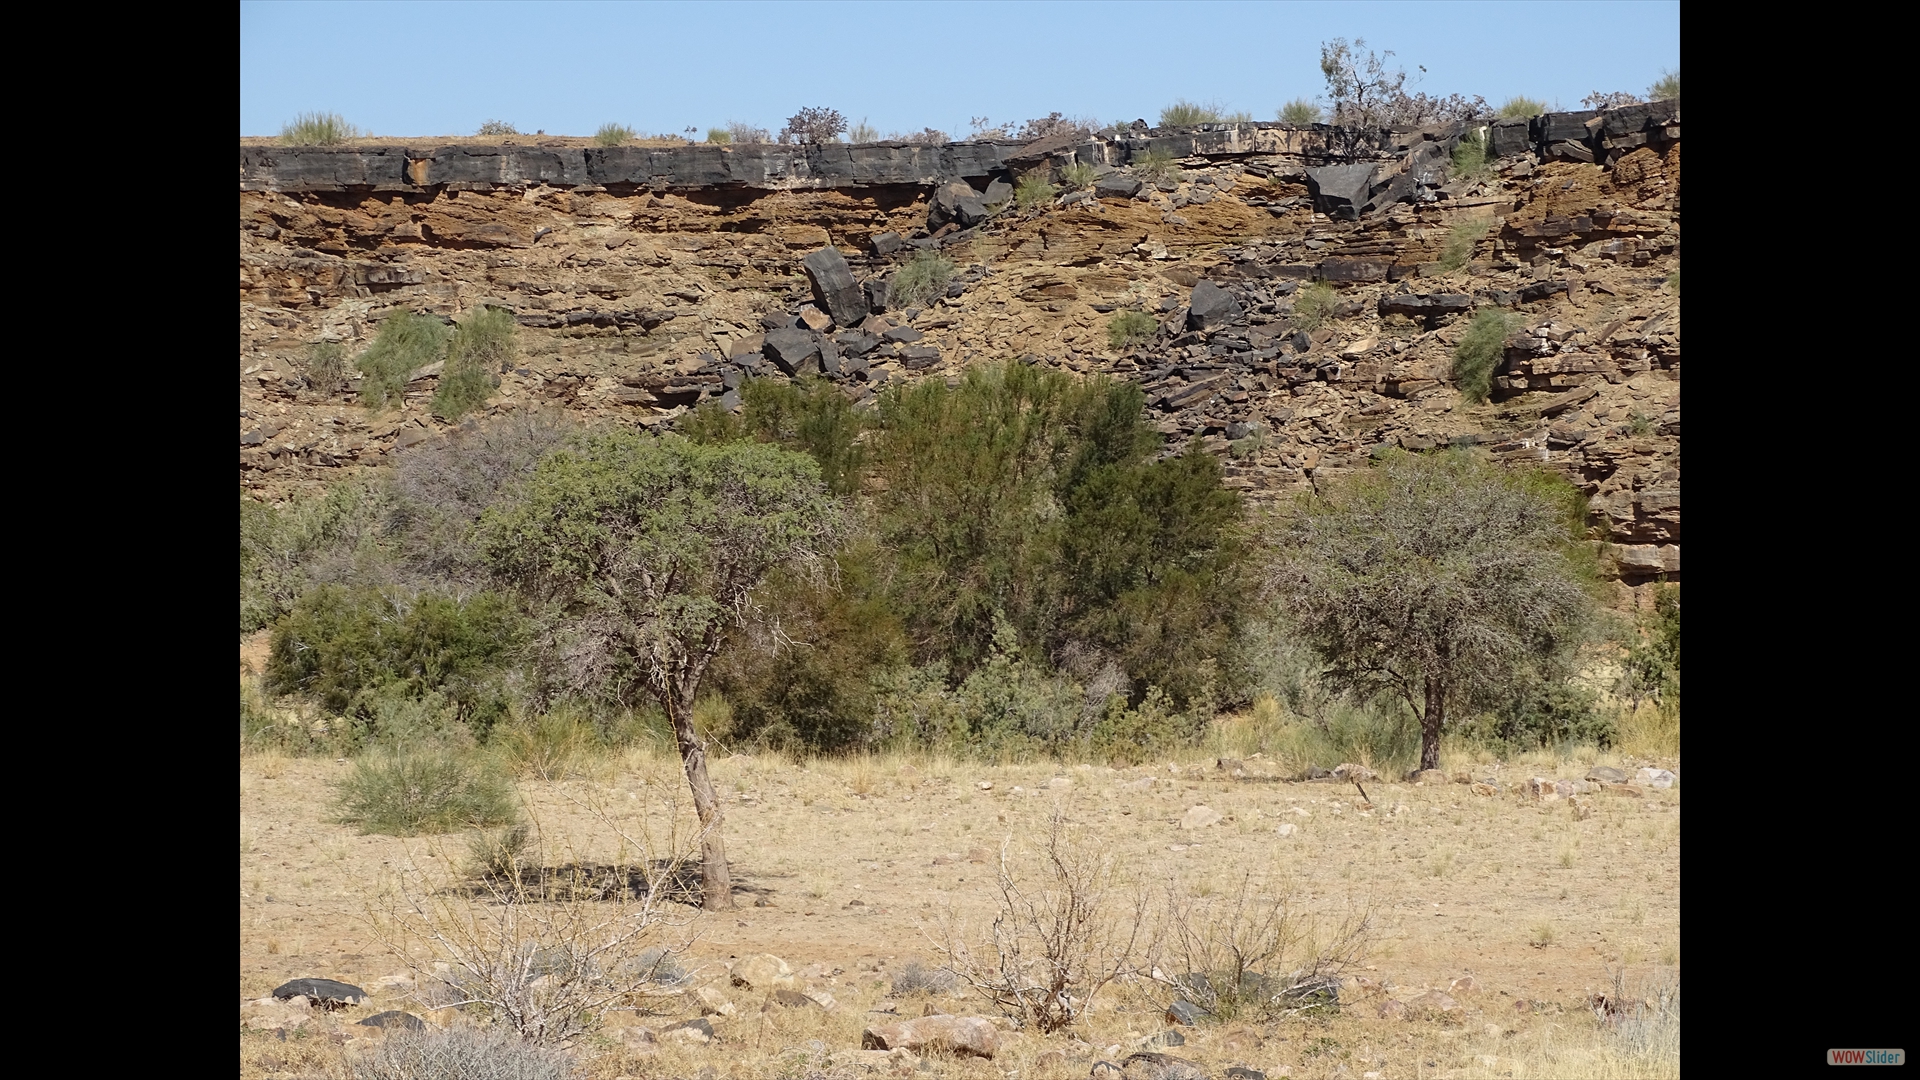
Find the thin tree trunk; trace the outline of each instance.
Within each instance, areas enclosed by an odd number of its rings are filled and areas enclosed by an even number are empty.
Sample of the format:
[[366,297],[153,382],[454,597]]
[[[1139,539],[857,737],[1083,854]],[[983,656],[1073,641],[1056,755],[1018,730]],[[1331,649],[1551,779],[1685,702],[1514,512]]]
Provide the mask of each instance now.
[[1438,769],[1439,763],[1438,755],[1441,729],[1445,719],[1445,686],[1440,680],[1430,677],[1425,682],[1425,709],[1422,718],[1421,770]]
[[670,693],[663,696],[693,798],[697,817],[703,831],[702,848],[703,909],[708,910],[729,910],[734,908],[729,870],[721,830],[722,812],[707,771],[705,749],[695,733],[692,720],[693,694]]

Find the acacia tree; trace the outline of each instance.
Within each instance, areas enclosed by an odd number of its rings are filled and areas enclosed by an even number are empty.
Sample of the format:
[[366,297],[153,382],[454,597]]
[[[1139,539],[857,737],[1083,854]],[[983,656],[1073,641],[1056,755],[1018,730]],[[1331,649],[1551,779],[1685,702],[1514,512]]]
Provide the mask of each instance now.
[[722,813],[707,773],[705,745],[693,727],[692,711],[701,680],[723,644],[729,626],[756,620],[753,590],[776,566],[818,565],[844,532],[844,516],[811,458],[769,445],[743,442],[708,445],[626,431],[589,435],[543,459],[515,501],[488,511],[480,524],[481,545],[494,570],[558,612],[554,628],[569,683],[581,689],[644,686],[659,701],[670,721],[702,829],[703,906],[710,910],[732,908],[731,883],[721,831]]
[[1591,607],[1571,555],[1581,522],[1576,495],[1564,481],[1545,473],[1504,470],[1460,450],[1428,457],[1395,454],[1323,497],[1309,497],[1298,503],[1277,536],[1267,585],[1299,633],[1329,665],[1327,674],[1337,686],[1362,694],[1390,693],[1405,702],[1421,726],[1421,769],[1437,768],[1440,735],[1452,708],[1551,665],[1573,645]]
[[1367,48],[1364,39],[1337,39],[1322,43],[1320,65],[1326,84],[1334,129],[1332,151],[1352,160],[1368,149],[1382,127],[1414,126],[1486,116],[1490,109],[1482,96],[1467,97],[1459,94],[1442,97],[1406,91],[1407,71],[1388,65],[1393,51],[1376,52]]

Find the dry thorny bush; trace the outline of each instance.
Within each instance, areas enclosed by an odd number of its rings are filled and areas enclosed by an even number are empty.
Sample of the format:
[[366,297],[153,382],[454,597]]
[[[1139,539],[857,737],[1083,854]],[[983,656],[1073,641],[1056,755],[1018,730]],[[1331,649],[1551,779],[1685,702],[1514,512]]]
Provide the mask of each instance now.
[[621,857],[606,865],[575,857],[554,861],[559,865],[529,865],[520,852],[528,837],[526,830],[486,837],[474,844],[475,857],[464,880],[434,884],[415,859],[396,872],[369,918],[378,937],[413,970],[419,1000],[432,1008],[458,1008],[537,1045],[568,1047],[596,1028],[609,1008],[641,1008],[688,980],[675,960],[693,941],[680,933],[691,921],[686,880],[700,836],[682,837],[672,825],[664,838],[623,825],[603,804],[581,804],[621,841]]
[[1247,1011],[1284,1015],[1321,1007],[1337,999],[1339,975],[1360,962],[1372,939],[1373,919],[1365,904],[1327,927],[1295,901],[1290,890],[1263,890],[1248,873],[1234,892],[1195,898],[1175,882],[1167,883],[1156,905],[1149,889],[1121,882],[1110,856],[1096,856],[1071,841],[1065,809],[1054,808],[1038,863],[1038,880],[1017,878],[1009,856],[1011,837],[1002,846],[995,883],[998,913],[984,935],[972,933],[950,908],[929,937],[957,975],[1016,1022],[1048,1034],[1079,1021],[1101,989],[1116,982],[1168,987],[1222,1020]]
[[1011,1018],[1047,1034],[1073,1024],[1086,1011],[1097,991],[1130,970],[1145,912],[1146,894],[1136,891],[1131,919],[1115,911],[1118,888],[1110,856],[1095,857],[1070,842],[1065,811],[1057,807],[1050,818],[1041,861],[1042,882],[1026,885],[1015,878],[1009,859],[1010,838],[1002,844],[997,873],[998,912],[985,939],[975,938],[951,910],[942,916],[933,943],[948,959],[951,970]]
[[1251,1013],[1267,1018],[1321,1009],[1337,1001],[1340,975],[1360,964],[1373,939],[1373,918],[1367,905],[1351,908],[1329,926],[1305,909],[1290,888],[1265,888],[1247,871],[1232,891],[1193,896],[1177,882],[1167,881],[1150,941],[1150,979],[1219,1020]]

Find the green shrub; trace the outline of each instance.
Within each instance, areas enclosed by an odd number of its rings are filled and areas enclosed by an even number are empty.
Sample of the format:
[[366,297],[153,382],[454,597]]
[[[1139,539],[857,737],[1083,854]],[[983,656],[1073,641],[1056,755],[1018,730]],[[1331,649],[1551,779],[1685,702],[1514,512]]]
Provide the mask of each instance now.
[[1222,108],[1216,103],[1195,103],[1182,98],[1160,110],[1159,127],[1187,126],[1221,122]]
[[1547,112],[1549,107],[1543,102],[1522,96],[1515,96],[1506,100],[1498,111],[1497,116],[1504,119],[1527,119]]
[[242,496],[240,503],[239,600],[240,633],[251,633],[291,611],[296,601],[317,583],[381,577],[389,558],[382,545],[394,501],[391,491],[378,482],[352,481],[336,485],[321,497],[295,501],[278,508]]
[[1054,656],[1077,650],[1095,658],[1083,679],[1109,661],[1118,667],[1130,697],[1156,684],[1184,703],[1190,688],[1174,675],[1221,651],[1236,619],[1233,535],[1241,505],[1211,454],[1183,454],[1157,461],[1163,440],[1146,416],[1139,387],[1097,378],[1080,381],[1042,366],[1011,365],[971,369],[957,388],[929,379],[884,396],[874,451],[877,477],[876,526],[891,563],[889,591],[921,664],[941,660],[961,681],[992,653],[996,625],[1004,618],[1034,655]]
[[1131,167],[1135,175],[1144,181],[1156,185],[1169,182],[1176,182],[1184,175],[1175,163],[1175,158],[1170,152],[1162,150],[1152,150],[1131,162]]
[[365,376],[360,389],[360,399],[367,406],[378,409],[403,399],[407,382],[416,371],[440,359],[449,336],[446,326],[437,318],[396,309],[384,319],[373,343],[356,359],[355,366]]
[[1592,693],[1564,681],[1528,680],[1488,711],[1466,725],[1466,738],[1505,753],[1541,748],[1555,748],[1574,743],[1588,743],[1604,748],[1612,746],[1616,734],[1614,718],[1598,709]]
[[512,123],[490,119],[483,122],[476,134],[481,137],[504,136],[515,136],[521,134]]
[[1048,204],[1057,196],[1058,190],[1053,184],[1049,183],[1044,173],[1037,170],[1023,176],[1015,189],[1014,197],[1017,206],[1024,210]]
[[1082,163],[1077,163],[1065,167],[1062,171],[1062,181],[1069,190],[1078,190],[1092,185],[1098,177],[1098,173],[1093,165]]
[[347,383],[345,351],[339,344],[331,342],[319,342],[310,346],[305,367],[304,377],[308,387],[320,395],[329,397],[343,389]]
[[1680,271],[1677,267],[1674,272],[1669,276],[1666,282],[1667,287],[1678,297],[1680,294]]
[[517,881],[532,837],[531,827],[524,823],[516,823],[503,828],[478,830],[470,835],[468,843],[469,858],[465,870],[467,876],[483,880]]
[[1106,709],[1091,729],[1090,740],[1095,753],[1116,764],[1137,764],[1157,758],[1174,749],[1194,745],[1206,730],[1212,710],[1202,707],[1179,710],[1158,686],[1150,687],[1143,701],[1136,707],[1128,708],[1124,697],[1118,694],[1108,698]]
[[1463,135],[1452,150],[1450,158],[1450,170],[1453,177],[1465,179],[1477,179],[1488,172],[1488,148],[1479,128],[1474,128]]
[[857,492],[866,451],[859,438],[867,425],[843,392],[824,379],[807,378],[794,382],[759,379],[748,380],[741,387],[742,408],[737,416],[708,401],[684,417],[677,430],[693,441],[708,444],[754,439],[811,455],[821,468],[823,480],[835,495]]
[[733,142],[732,132],[724,128],[710,128],[707,133],[706,142],[712,145],[729,145]]
[[440,746],[405,752],[380,752],[359,757],[351,774],[337,785],[339,820],[361,826],[363,832],[401,836],[505,825],[515,820],[516,812],[512,784],[499,769],[482,758]]
[[483,404],[499,384],[499,377],[517,358],[517,324],[511,312],[498,307],[481,307],[456,327],[431,407],[434,415],[446,421],[456,420]]
[[[1084,738],[1096,713],[1089,712],[1084,690],[1068,678],[1022,657],[1018,634],[1004,617],[996,618],[993,640],[986,657],[957,686],[949,688],[946,663],[937,661],[919,669],[896,665],[880,670],[872,680],[874,724],[870,738],[873,745],[916,744],[955,753],[1017,758],[1067,752]],[[1124,710],[1124,695],[1117,695]]]
[[1291,320],[1295,326],[1310,331],[1316,330],[1331,320],[1340,304],[1338,294],[1332,285],[1324,281],[1314,281],[1299,290],[1293,306]]
[[889,285],[889,306],[899,309],[923,306],[944,293],[956,269],[953,262],[936,251],[924,250],[919,252],[892,276]]
[[1638,620],[1636,639],[1629,651],[1626,663],[1628,692],[1636,699],[1651,697],[1678,712],[1680,689],[1680,600],[1678,588],[1663,582],[1656,587],[1653,609]]
[[633,140],[636,136],[635,129],[616,123],[605,123],[597,130],[593,138],[597,145],[605,147],[613,147],[622,145]]
[[290,123],[284,126],[279,140],[285,145],[335,145],[365,135],[336,113],[309,112],[300,114]]
[[1083,716],[1081,689],[1042,666],[1028,662],[1020,655],[1019,634],[1004,618],[997,619],[992,646],[985,663],[976,667],[953,693],[954,706],[967,746],[991,754],[1025,755],[1066,749],[1081,733]]
[[274,629],[265,676],[270,693],[304,695],[332,714],[350,716],[364,732],[375,737],[404,734],[388,729],[437,725],[436,720],[398,702],[419,702],[437,694],[454,722],[465,723],[481,736],[508,710],[497,674],[523,638],[522,621],[515,607],[498,593],[480,593],[462,600],[431,593],[410,597],[376,588],[323,585],[306,594]]
[[1662,101],[1680,98],[1680,73],[1678,69],[1669,71],[1663,70],[1662,77],[1649,88],[1647,98],[1651,101]]
[[872,143],[879,140],[880,133],[863,118],[860,122],[853,125],[847,134],[847,142],[854,144]]
[[1438,261],[1441,268],[1449,272],[1456,271],[1467,265],[1479,241],[1486,236],[1492,227],[1492,221],[1476,219],[1458,223],[1451,228],[1442,246]]
[[1149,341],[1159,329],[1158,321],[1143,311],[1129,309],[1116,312],[1107,325],[1110,346],[1118,351]]
[[1297,126],[1305,126],[1320,122],[1322,114],[1320,107],[1307,99],[1302,98],[1289,102],[1278,111],[1278,118],[1281,122]]
[[1450,376],[1466,400],[1475,403],[1485,402],[1490,394],[1492,377],[1504,358],[1505,341],[1515,328],[1516,318],[1509,313],[1493,308],[1482,308],[1475,316],[1454,351]]

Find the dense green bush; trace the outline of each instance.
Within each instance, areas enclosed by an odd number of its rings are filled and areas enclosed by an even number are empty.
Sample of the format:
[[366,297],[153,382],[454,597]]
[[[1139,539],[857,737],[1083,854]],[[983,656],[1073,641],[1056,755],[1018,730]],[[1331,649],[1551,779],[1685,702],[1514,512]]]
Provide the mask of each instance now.
[[1050,656],[1072,641],[1130,659],[1136,696],[1150,680],[1182,694],[1154,673],[1156,648],[1170,666],[1210,652],[1236,613],[1228,598],[1231,537],[1241,511],[1237,495],[1222,486],[1219,461],[1196,453],[1154,462],[1161,438],[1146,419],[1139,387],[1100,379],[1078,381],[1049,369],[1015,365],[975,369],[954,389],[928,380],[883,399],[874,455],[885,489],[875,500],[877,528],[891,558],[897,608],[912,640],[923,642],[916,661],[945,660],[961,679],[989,655],[996,620],[1005,617],[1036,656]]
[[433,414],[445,421],[456,420],[483,404],[499,384],[501,374],[509,369],[518,356],[517,324],[511,312],[498,307],[480,307],[456,327],[431,407]]
[[1564,680],[1530,679],[1522,681],[1489,711],[1465,725],[1467,738],[1503,752],[1556,747],[1576,743],[1588,743],[1604,748],[1611,746],[1616,735],[1614,718],[1598,708],[1594,694]]
[[1123,696],[1108,697],[1105,709],[1090,731],[1090,744],[1095,755],[1116,764],[1139,764],[1195,744],[1206,732],[1211,719],[1213,702],[1198,699],[1182,710],[1160,687],[1152,686],[1137,706],[1128,707]]
[[881,578],[886,562],[868,534],[840,552],[836,579],[822,580],[788,572],[775,573],[758,593],[758,600],[788,643],[783,648],[768,629],[736,630],[715,671],[715,683],[733,707],[724,737],[738,743],[828,752],[873,746],[876,696],[873,673],[905,664],[909,645]]
[[424,747],[398,752],[377,752],[358,757],[352,773],[337,785],[339,819],[360,826],[364,832],[401,836],[504,825],[513,821],[517,813],[511,783],[503,772],[484,758],[445,747]]
[[1129,676],[1131,699],[1138,701],[1149,686],[1160,686],[1183,707],[1212,693],[1210,661],[1228,657],[1242,615],[1240,522],[1244,506],[1237,492],[1225,487],[1221,460],[1195,447],[1183,454],[1150,462],[1139,458],[1102,461],[1069,476],[1059,557],[1068,570],[1062,594],[1065,608],[1051,646],[1077,642],[1108,654]]
[[1680,72],[1676,69],[1669,71],[1663,71],[1662,76],[1648,89],[1648,100],[1653,101],[1662,101],[1680,98]]
[[955,271],[954,263],[936,251],[924,250],[918,253],[890,278],[888,302],[891,308],[900,309],[923,306],[943,294]]
[[483,122],[476,134],[481,137],[514,136],[521,134],[514,125],[508,122],[491,119]]
[[1543,102],[1522,96],[1515,96],[1506,100],[1496,114],[1501,118],[1510,119],[1525,119],[1546,113],[1549,107]]
[[1656,587],[1653,608],[1638,620],[1636,639],[1630,649],[1626,662],[1628,691],[1634,698],[1651,697],[1678,711],[1680,692],[1680,600],[1678,587],[1663,583]]
[[1497,308],[1483,308],[1476,314],[1454,350],[1450,376],[1466,400],[1477,403],[1486,401],[1491,391],[1491,380],[1503,359],[1505,343],[1515,326],[1515,317]]
[[419,702],[436,693],[451,710],[453,721],[466,724],[481,736],[508,710],[498,673],[523,637],[520,614],[504,596],[486,592],[462,599],[431,593],[408,597],[391,590],[325,584],[306,594],[274,629],[266,675],[266,689],[277,694],[301,694],[335,715],[346,715],[376,738],[392,727],[420,727],[414,707],[399,703]]
[[823,479],[834,494],[857,492],[867,453],[859,438],[867,425],[846,396],[825,379],[806,378],[792,382],[769,379],[749,380],[741,386],[742,406],[737,416],[708,401],[684,417],[678,430],[693,441],[708,444],[747,439],[772,443],[789,450],[807,453],[820,465]]
[[361,401],[376,410],[404,398],[406,384],[416,371],[440,359],[444,352],[449,334],[445,324],[436,318],[396,309],[383,320],[372,344],[356,358],[355,365],[364,375],[360,390]]

